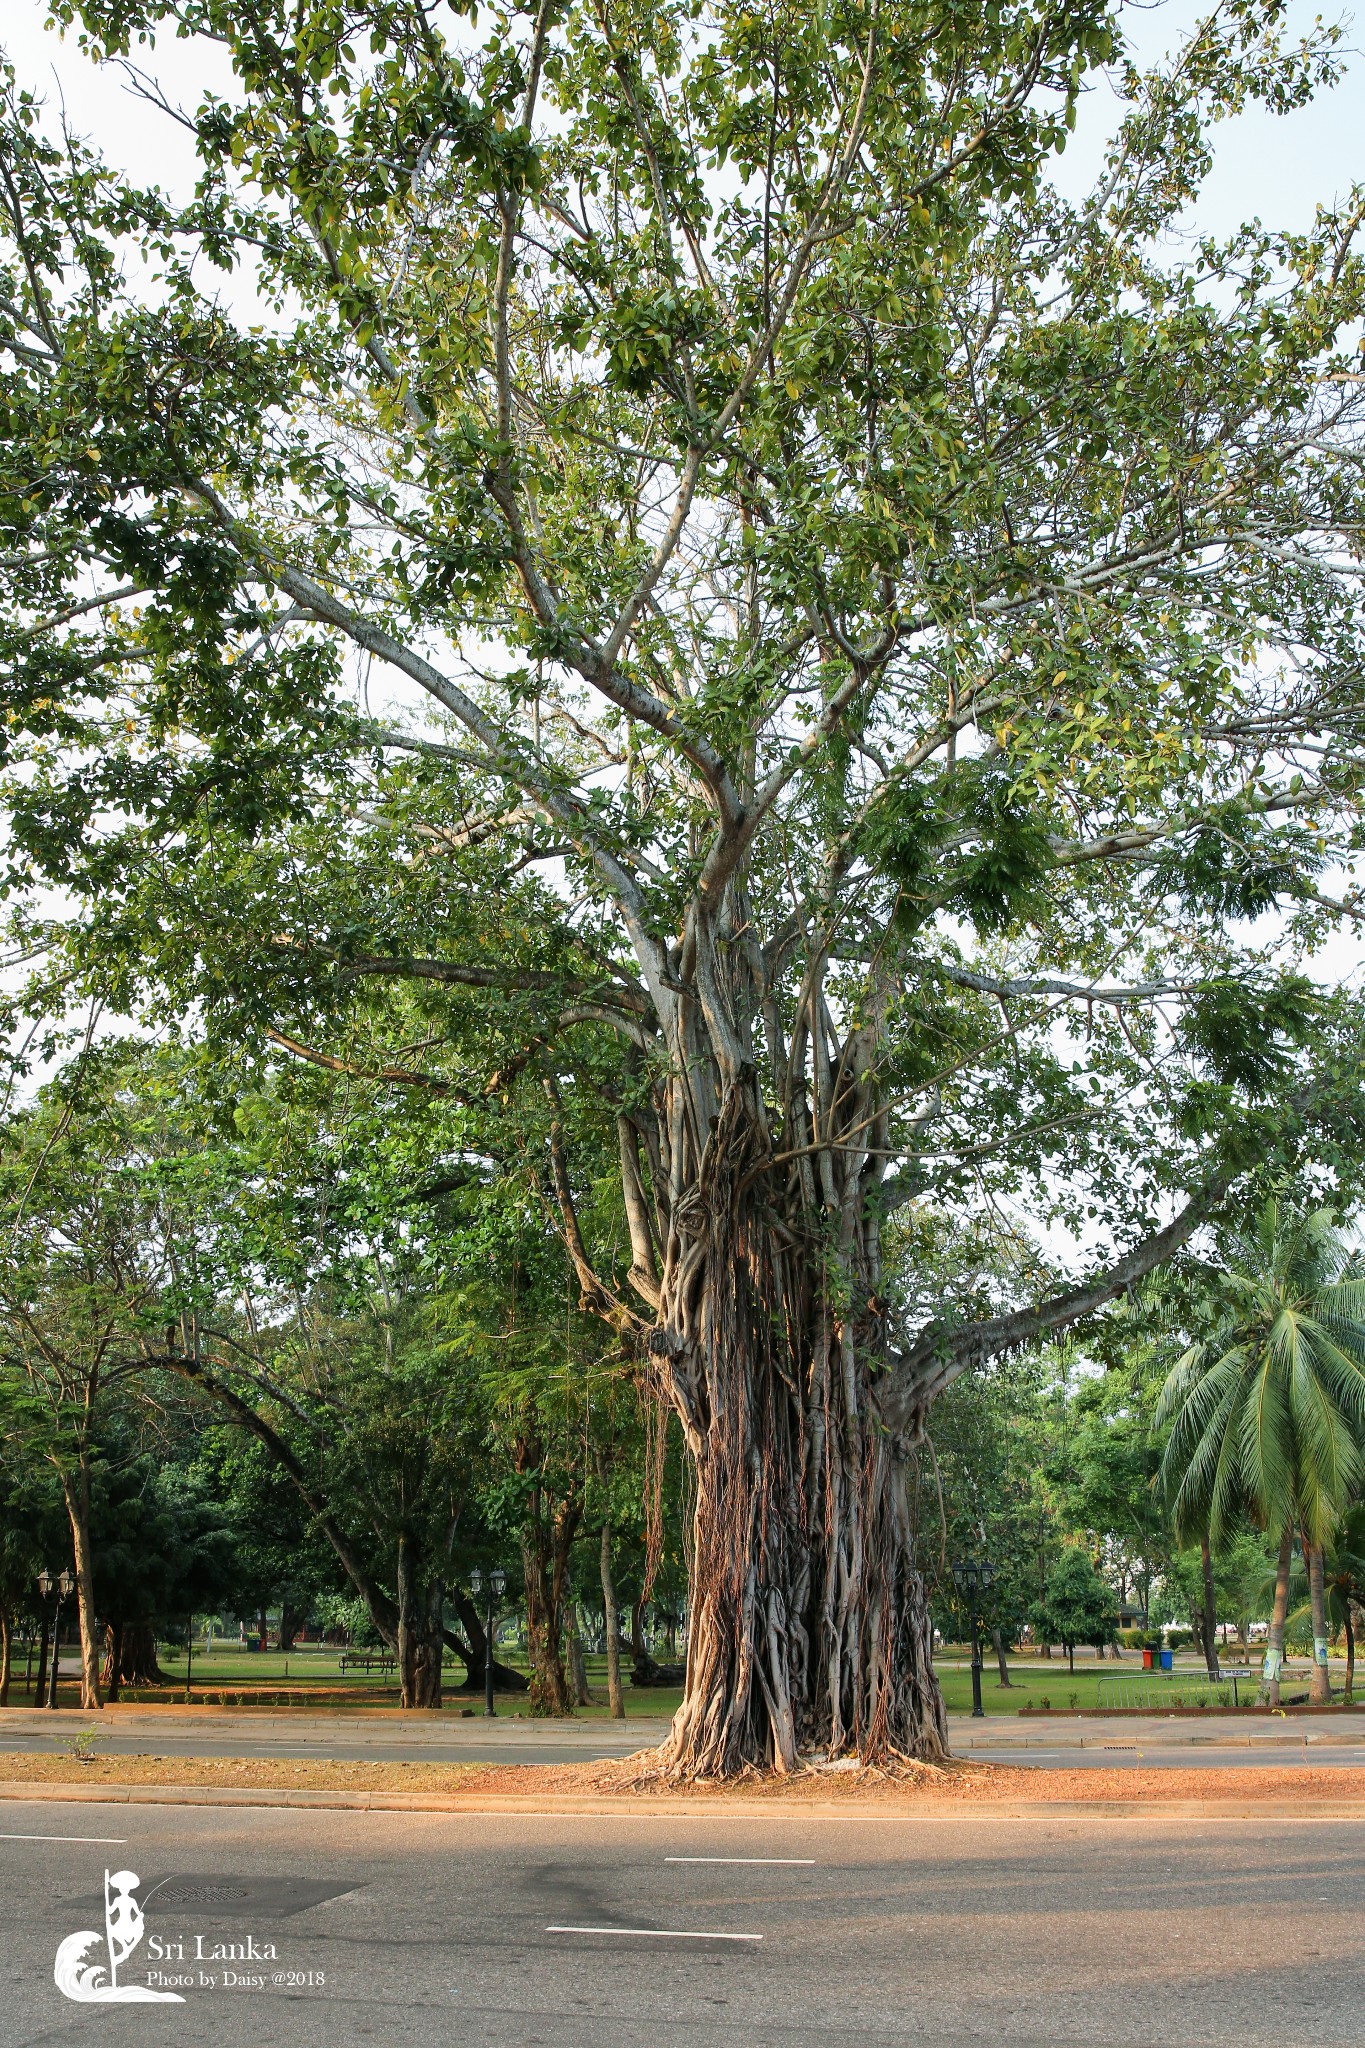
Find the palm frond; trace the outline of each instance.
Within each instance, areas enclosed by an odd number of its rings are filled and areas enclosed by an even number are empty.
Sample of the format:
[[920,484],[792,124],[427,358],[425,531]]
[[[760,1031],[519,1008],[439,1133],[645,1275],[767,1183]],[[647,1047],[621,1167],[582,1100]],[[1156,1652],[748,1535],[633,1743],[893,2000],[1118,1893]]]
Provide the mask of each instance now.
[[1297,1507],[1296,1452],[1285,1377],[1268,1345],[1263,1351],[1240,1418],[1242,1477],[1249,1498],[1254,1504],[1259,1519],[1271,1527],[1281,1527],[1294,1516]]
[[1361,1344],[1365,1347],[1365,1275],[1352,1275],[1325,1286],[1319,1291],[1313,1303],[1314,1311],[1318,1318],[1335,1330],[1358,1332]]

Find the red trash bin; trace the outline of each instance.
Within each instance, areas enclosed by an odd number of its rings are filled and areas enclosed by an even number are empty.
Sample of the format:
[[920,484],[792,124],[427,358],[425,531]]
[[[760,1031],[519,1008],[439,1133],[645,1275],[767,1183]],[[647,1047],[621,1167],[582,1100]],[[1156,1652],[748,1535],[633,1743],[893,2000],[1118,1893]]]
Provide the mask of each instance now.
[[1142,1652],[1143,1664],[1143,1670],[1150,1670],[1154,1668],[1154,1651],[1150,1648],[1144,1648]]

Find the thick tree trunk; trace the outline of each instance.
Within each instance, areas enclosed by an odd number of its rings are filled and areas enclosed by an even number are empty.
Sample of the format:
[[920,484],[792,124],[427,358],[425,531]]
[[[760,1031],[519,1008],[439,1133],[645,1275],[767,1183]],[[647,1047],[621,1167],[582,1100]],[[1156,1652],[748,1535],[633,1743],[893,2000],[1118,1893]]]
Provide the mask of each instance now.
[[527,1646],[532,1669],[530,1693],[534,1713],[553,1717],[566,1717],[573,1711],[561,1648],[562,1623],[552,1612],[552,1603],[547,1597],[544,1583],[536,1573],[528,1570],[526,1597]]
[[12,1668],[12,1619],[10,1611],[7,1607],[0,1611],[0,1707],[8,1707]]
[[1201,1536],[1202,1612],[1203,1649],[1208,1677],[1212,1680],[1217,1679],[1219,1664],[1216,1631],[1216,1611],[1215,1592],[1209,1535],[1206,1530]]
[[398,1619],[397,1662],[402,1706],[409,1709],[415,1705],[418,1630],[413,1545],[410,1535],[405,1531],[399,1534],[397,1541],[396,1580]]
[[1326,1609],[1323,1550],[1320,1546],[1310,1546],[1304,1543],[1307,1556],[1314,1649],[1314,1654],[1309,1696],[1316,1703],[1326,1702],[1332,1697],[1328,1659],[1330,1645]]
[[421,1585],[421,1558],[418,1540],[407,1530],[398,1536],[396,1573],[398,1617],[397,1659],[401,1704],[405,1709],[439,1708],[442,1697],[442,1671],[444,1586],[435,1578]]
[[1273,1708],[1280,1706],[1281,1681],[1285,1629],[1293,1546],[1293,1527],[1288,1524],[1282,1533],[1263,1674],[1269,1705]]
[[991,1631],[992,1644],[996,1654],[999,1674],[998,1684],[1001,1689],[1011,1689],[1011,1684],[1003,1636],[1000,1626],[994,1626]]
[[1344,1686],[1344,1699],[1349,1703],[1353,1700],[1353,1693],[1356,1637],[1351,1602],[1348,1598],[1344,1604],[1344,1628],[1346,1652],[1346,1668]]
[[576,1706],[586,1706],[592,1703],[588,1685],[581,1638],[575,1604],[571,1599],[566,1605],[565,1634],[573,1701]]
[[514,1448],[517,1471],[532,1479],[521,1536],[528,1650],[532,1669],[530,1693],[534,1713],[558,1717],[572,1715],[573,1707],[562,1652],[569,1555],[580,1518],[580,1504],[571,1498],[550,1503],[539,1478],[544,1464],[544,1450],[533,1414]]
[[95,1609],[94,1564],[89,1528],[89,1468],[83,1455],[75,1473],[60,1475],[72,1534],[80,1636],[81,1664],[81,1707],[87,1710],[100,1709],[102,1704],[99,1682],[99,1636]]
[[1074,1675],[1074,1643],[1067,1643],[1065,1646],[1067,1652],[1069,1673]]
[[111,1703],[119,1701],[122,1675],[124,1623],[121,1618],[106,1625],[105,1650],[105,1660],[102,1680],[107,1700]]
[[439,1578],[433,1578],[427,1587],[424,1616],[416,1663],[416,1704],[426,1709],[439,1709],[442,1704],[444,1634],[443,1630],[444,1586]]
[[601,1537],[600,1569],[604,1608],[609,1712],[612,1719],[625,1719],[625,1711],[621,1676],[619,1607],[612,1570],[610,1525],[604,1522]]
[[163,1685],[169,1683],[169,1675],[159,1667],[155,1629],[146,1621],[123,1624],[120,1676],[121,1683],[127,1685]]
[[[715,1117],[694,1184],[670,1203],[659,1325],[650,1341],[682,1423],[696,1473],[691,1612],[684,1697],[663,1752],[665,1763],[686,1777],[728,1774],[750,1764],[791,1771],[801,1750],[936,1758],[946,1751],[946,1722],[932,1667],[928,1603],[912,1554],[907,1461],[924,1415],[886,1419],[878,1410],[873,1378],[885,1363],[885,1334],[866,1233],[875,1228],[856,1173],[839,1200],[830,1161],[822,1156],[836,1239],[826,1246],[775,1224],[776,1190],[767,1185],[763,1112],[745,1080],[734,1083]],[[842,1107],[863,1148],[877,1144],[852,1057]],[[830,1264],[842,1269],[847,1284],[831,1285]]]
[[530,1693],[534,1713],[556,1717],[569,1716],[573,1709],[562,1653],[564,1592],[562,1569],[556,1571],[552,1544],[547,1552],[527,1539],[522,1540],[528,1652],[532,1669]]

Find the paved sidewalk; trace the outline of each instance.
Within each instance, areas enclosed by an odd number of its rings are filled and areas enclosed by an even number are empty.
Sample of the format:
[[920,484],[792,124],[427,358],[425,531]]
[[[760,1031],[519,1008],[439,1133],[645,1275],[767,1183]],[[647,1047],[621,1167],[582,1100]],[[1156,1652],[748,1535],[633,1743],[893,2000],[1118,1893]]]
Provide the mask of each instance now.
[[[52,1752],[87,1730],[96,1733],[101,1755],[304,1758],[380,1762],[575,1763],[620,1756],[657,1745],[668,1730],[666,1717],[541,1721],[500,1713],[495,1719],[378,1709],[331,1712],[116,1706],[97,1712],[0,1709],[0,1751]],[[1064,1768],[1150,1764],[1230,1769],[1258,1762],[1365,1766],[1365,1717],[1358,1715],[1121,1715],[949,1717],[953,1754]]]
[[1115,1715],[950,1717],[950,1739],[954,1755],[1057,1768],[1197,1767],[1201,1769],[1236,1769],[1265,1764],[1341,1768],[1365,1766],[1365,1713],[1279,1715],[1263,1712],[1253,1714]]
[[1151,1714],[997,1715],[975,1720],[969,1715],[950,1715],[954,1751],[968,1747],[979,1750],[1107,1746],[1160,1737],[1166,1747],[1221,1745],[1329,1743],[1365,1746],[1365,1708],[1351,1713],[1276,1714],[1271,1712]]
[[98,1753],[109,1755],[308,1758],[339,1761],[408,1762],[574,1763],[626,1755],[661,1742],[669,1726],[668,1718],[640,1716],[618,1723],[606,1719],[547,1721],[500,1712],[494,1719],[439,1712],[404,1713],[392,1708],[333,1711],[112,1706],[99,1711],[0,1709],[0,1751],[52,1752],[88,1730],[98,1736]]

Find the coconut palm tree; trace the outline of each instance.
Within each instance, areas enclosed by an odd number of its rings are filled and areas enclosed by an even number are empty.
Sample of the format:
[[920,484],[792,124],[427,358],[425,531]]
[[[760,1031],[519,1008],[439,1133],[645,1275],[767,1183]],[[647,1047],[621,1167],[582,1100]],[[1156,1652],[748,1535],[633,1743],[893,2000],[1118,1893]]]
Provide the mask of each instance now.
[[1157,1407],[1156,1426],[1171,1425],[1161,1467],[1171,1491],[1177,1526],[1206,1527],[1215,1544],[1239,1512],[1247,1512],[1281,1541],[1265,1674],[1272,1704],[1278,1705],[1293,1542],[1299,1533],[1307,1566],[1315,1643],[1312,1697],[1330,1698],[1323,1552],[1365,1472],[1365,1271],[1349,1248],[1333,1211],[1299,1214],[1274,1197],[1258,1213],[1251,1229],[1228,1239],[1223,1267],[1213,1278],[1196,1314],[1202,1330],[1169,1373]]

